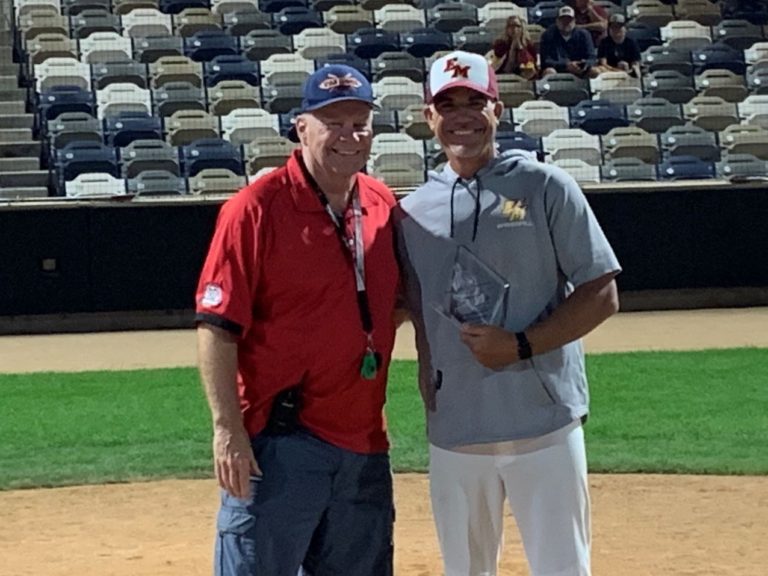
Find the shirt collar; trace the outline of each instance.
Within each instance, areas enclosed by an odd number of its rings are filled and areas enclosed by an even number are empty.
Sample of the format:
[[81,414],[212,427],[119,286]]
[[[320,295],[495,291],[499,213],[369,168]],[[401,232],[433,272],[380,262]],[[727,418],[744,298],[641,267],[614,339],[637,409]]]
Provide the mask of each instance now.
[[[290,190],[295,206],[299,211],[308,212],[325,211],[312,186],[306,178],[301,165],[301,149],[297,148],[291,155],[286,164],[290,186]],[[365,179],[358,174],[357,179],[357,186],[361,207],[366,208],[378,204],[377,196],[366,184]]]

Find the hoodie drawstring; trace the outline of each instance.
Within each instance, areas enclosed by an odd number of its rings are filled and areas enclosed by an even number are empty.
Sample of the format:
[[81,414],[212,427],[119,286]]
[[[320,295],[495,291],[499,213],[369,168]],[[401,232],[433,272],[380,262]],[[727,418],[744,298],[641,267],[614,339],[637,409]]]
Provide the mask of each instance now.
[[[481,210],[480,196],[482,185],[480,179],[476,175],[475,180],[477,184],[477,191],[475,199],[475,206],[473,223],[472,243],[476,240],[479,224],[480,208]],[[471,191],[466,183],[459,176],[455,181],[451,189],[450,210],[450,237],[454,238],[454,200],[456,187],[460,184],[471,194]]]

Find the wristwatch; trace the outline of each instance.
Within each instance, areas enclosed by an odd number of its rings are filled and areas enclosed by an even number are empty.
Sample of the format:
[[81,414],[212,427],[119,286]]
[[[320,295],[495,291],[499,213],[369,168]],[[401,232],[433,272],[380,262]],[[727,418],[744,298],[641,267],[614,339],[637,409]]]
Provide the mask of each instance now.
[[533,356],[532,349],[529,341],[524,331],[520,331],[515,333],[517,341],[517,348],[518,356],[520,360],[527,360]]

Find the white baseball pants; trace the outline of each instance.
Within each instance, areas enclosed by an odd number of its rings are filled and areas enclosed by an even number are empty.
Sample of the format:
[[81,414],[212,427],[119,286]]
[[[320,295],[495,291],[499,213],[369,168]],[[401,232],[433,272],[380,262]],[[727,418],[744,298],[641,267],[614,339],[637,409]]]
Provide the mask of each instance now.
[[445,576],[495,576],[503,542],[503,510],[506,497],[516,521],[532,576],[590,576],[590,508],[583,429],[576,425],[554,444],[536,451],[522,454],[483,455],[460,453],[430,446],[430,488],[433,511],[445,567]]

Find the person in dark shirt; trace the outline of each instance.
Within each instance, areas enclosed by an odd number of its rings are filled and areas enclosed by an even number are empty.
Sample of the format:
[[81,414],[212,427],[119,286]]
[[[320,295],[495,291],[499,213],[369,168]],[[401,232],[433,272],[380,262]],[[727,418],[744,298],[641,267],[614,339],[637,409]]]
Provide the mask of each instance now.
[[576,27],[588,31],[592,37],[593,43],[597,46],[602,39],[606,36],[606,32],[609,16],[607,12],[602,6],[594,4],[593,0],[567,0],[566,3],[574,9]]
[[624,71],[635,77],[640,77],[640,63],[641,55],[639,47],[633,38],[627,37],[625,16],[618,14],[614,14],[609,18],[608,34],[599,45],[598,54],[598,68],[599,72],[612,71]]
[[590,33],[583,29],[576,28],[574,8],[567,6],[562,6],[559,11],[556,23],[549,27],[542,35],[540,43],[542,69],[543,69],[542,77],[555,73],[569,73],[579,77],[594,77],[600,72],[596,68],[597,60],[594,46]]

